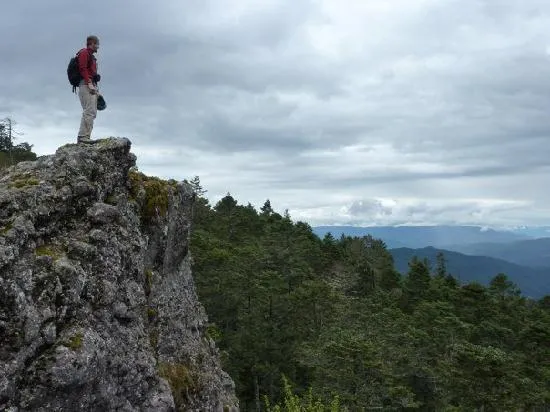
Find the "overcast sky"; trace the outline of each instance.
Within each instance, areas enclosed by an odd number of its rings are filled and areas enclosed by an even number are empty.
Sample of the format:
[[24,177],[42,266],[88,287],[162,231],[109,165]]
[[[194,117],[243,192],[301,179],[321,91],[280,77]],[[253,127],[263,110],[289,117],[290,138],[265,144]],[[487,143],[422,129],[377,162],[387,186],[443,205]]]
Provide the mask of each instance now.
[[477,224],[493,226],[548,225],[550,214],[550,4],[547,0],[162,0],[158,1],[128,0],[22,0],[2,3],[0,34],[0,117],[11,116],[39,155],[52,153],[63,144],[75,142],[81,114],[80,104],[66,78],[67,61],[84,43],[89,32],[99,35],[101,44],[97,57],[108,110],[98,113],[92,138],[121,135],[131,139],[141,172],[180,180],[198,175],[213,204],[229,191],[241,204],[251,203],[259,208],[268,197],[275,210],[311,224]]

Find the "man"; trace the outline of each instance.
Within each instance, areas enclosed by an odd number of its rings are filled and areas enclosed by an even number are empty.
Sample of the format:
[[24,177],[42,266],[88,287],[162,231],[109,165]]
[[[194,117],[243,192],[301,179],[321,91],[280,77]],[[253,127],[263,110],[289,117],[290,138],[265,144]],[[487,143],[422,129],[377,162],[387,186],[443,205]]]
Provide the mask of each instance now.
[[99,46],[99,40],[97,36],[90,34],[87,38],[86,48],[81,49],[78,53],[78,61],[79,71],[82,79],[79,85],[79,93],[78,93],[83,111],[77,141],[79,143],[94,143],[91,139],[91,135],[94,123],[97,113],[97,99],[99,92],[97,83],[101,79],[97,72],[97,65],[94,53],[97,53]]

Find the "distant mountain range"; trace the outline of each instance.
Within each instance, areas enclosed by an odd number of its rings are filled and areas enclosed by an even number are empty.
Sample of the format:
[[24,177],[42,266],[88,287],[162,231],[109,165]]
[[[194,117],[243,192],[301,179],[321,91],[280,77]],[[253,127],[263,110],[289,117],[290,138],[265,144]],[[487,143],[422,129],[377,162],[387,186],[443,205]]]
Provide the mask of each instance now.
[[387,226],[365,227],[341,226],[319,226],[312,229],[320,237],[324,237],[329,232],[338,239],[342,234],[361,237],[369,234],[384,241],[389,248],[403,247],[418,248],[431,246],[436,247],[444,247],[448,245],[463,245],[481,243],[509,243],[515,241],[528,239],[532,237],[525,233],[517,233],[513,231],[499,231],[492,229],[486,229],[476,226]]
[[408,263],[415,255],[420,259],[426,258],[432,263],[432,269],[435,269],[437,253],[441,252],[445,255],[447,270],[462,283],[477,281],[487,286],[491,279],[499,273],[503,273],[520,288],[523,295],[537,299],[550,293],[550,267],[544,268],[534,268],[520,265],[496,258],[484,256],[473,256],[451,251],[439,249],[432,247],[420,248],[422,249],[400,248],[390,249],[396,269],[404,275],[408,270]]
[[330,232],[336,239],[342,235],[362,237],[369,234],[376,238],[383,240],[394,257],[396,269],[403,273],[407,273],[409,260],[415,255],[420,258],[425,257],[435,265],[437,253],[441,252],[446,256],[448,270],[463,282],[477,281],[486,285],[497,273],[505,273],[522,291],[524,295],[538,298],[550,293],[550,227],[524,227],[511,230],[486,229],[478,226],[395,226],[360,227],[346,226],[319,226],[312,229],[321,238]]
[[468,255],[476,255],[487,256],[501,259],[521,265],[533,267],[550,267],[550,237],[545,238],[531,239],[511,242],[509,243],[480,243],[457,245],[449,245],[444,247],[444,249],[455,251]]
[[535,238],[550,237],[550,226],[543,226],[539,227],[521,227],[511,230],[515,233],[525,235],[532,238]]

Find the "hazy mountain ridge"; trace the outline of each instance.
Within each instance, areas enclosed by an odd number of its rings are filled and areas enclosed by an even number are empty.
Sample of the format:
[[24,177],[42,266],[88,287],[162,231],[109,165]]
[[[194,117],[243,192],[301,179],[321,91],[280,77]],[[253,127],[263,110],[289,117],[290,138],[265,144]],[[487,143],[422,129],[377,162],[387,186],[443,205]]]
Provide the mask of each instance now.
[[501,259],[524,266],[528,266],[533,268],[550,267],[550,237],[530,239],[506,243],[480,243],[464,245],[447,245],[443,249],[451,250],[468,255],[478,255],[491,257]]
[[462,283],[477,281],[487,286],[491,279],[499,273],[503,273],[521,289],[523,295],[538,298],[550,293],[550,267],[544,268],[534,268],[520,265],[501,259],[485,256],[478,256],[468,255],[457,252],[430,247],[416,249],[408,248],[395,248],[389,250],[394,259],[395,268],[402,273],[407,273],[410,260],[415,256],[421,259],[426,258],[430,261],[432,268],[435,268],[436,258],[439,252],[444,254],[448,271]]
[[450,245],[460,245],[482,243],[507,243],[530,239],[529,235],[512,231],[488,229],[478,226],[380,226],[364,227],[342,226],[319,226],[313,228],[314,233],[321,237],[330,232],[336,239],[343,234],[350,236],[364,236],[369,234],[384,241],[389,248],[405,247],[414,248],[419,248],[431,246],[440,248]]
[[545,227],[534,228],[524,227],[507,230],[488,229],[480,226],[382,226],[364,227],[342,226],[319,226],[312,229],[321,238],[330,232],[336,239],[342,235],[362,237],[368,235],[383,240],[394,257],[396,268],[402,273],[407,273],[409,260],[415,255],[421,258],[425,257],[435,265],[437,253],[442,252],[447,259],[449,271],[463,282],[478,281],[487,285],[491,278],[500,273],[504,273],[517,284],[526,296],[540,297],[550,292],[550,237],[540,237],[540,235],[548,232],[549,228]]

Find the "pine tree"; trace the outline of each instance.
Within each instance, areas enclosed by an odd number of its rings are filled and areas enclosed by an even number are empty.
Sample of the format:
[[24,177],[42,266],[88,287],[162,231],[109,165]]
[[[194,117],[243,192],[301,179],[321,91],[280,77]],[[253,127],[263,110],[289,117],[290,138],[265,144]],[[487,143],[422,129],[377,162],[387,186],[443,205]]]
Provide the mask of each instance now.
[[0,168],[7,167],[22,161],[32,160],[36,160],[37,156],[32,150],[32,146],[26,142],[23,142],[17,145],[14,145],[15,135],[23,134],[14,129],[15,122],[11,118],[0,120]]
[[405,305],[405,309],[409,310],[413,310],[415,306],[427,296],[431,280],[429,265],[427,259],[419,260],[415,255],[409,263],[409,270],[405,282],[405,295],[406,300]]
[[274,211],[272,208],[269,198],[264,203],[262,207],[260,209],[263,215],[267,215],[267,216],[271,215]]
[[491,279],[490,283],[489,290],[496,295],[501,297],[508,296],[518,296],[522,293],[517,286],[511,281],[509,281],[507,276],[503,273],[500,273]]
[[8,151],[11,146],[11,142],[8,138],[6,131],[6,128],[4,124],[0,123],[0,151]]
[[447,276],[447,272],[446,259],[443,253],[441,251],[437,253],[436,262],[436,277],[440,278],[444,278]]
[[7,118],[0,121],[0,151],[5,152],[10,151],[13,147],[13,124],[11,118]]
[[202,197],[208,192],[201,185],[199,176],[194,176],[194,177],[189,183],[191,186],[193,190],[197,195],[198,196]]

